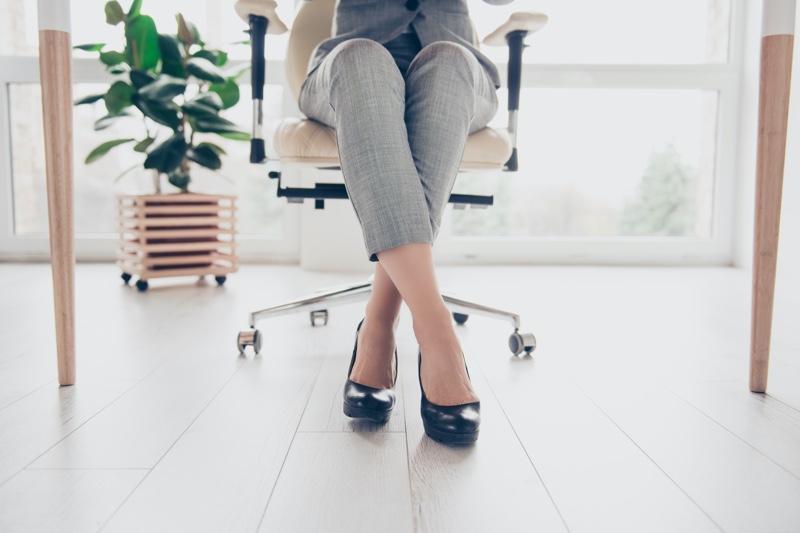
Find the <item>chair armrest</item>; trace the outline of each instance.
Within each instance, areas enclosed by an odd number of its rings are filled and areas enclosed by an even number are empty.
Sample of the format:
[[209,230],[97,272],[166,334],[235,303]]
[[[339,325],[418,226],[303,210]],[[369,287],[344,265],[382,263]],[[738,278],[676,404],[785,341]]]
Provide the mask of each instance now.
[[236,12],[244,22],[248,24],[251,46],[251,81],[253,105],[253,120],[250,153],[250,162],[255,164],[267,162],[266,151],[263,135],[263,94],[266,76],[265,45],[265,37],[267,33],[276,34],[282,34],[288,30],[275,11],[277,4],[275,0],[237,0],[234,7]]
[[249,20],[250,15],[258,16],[266,18],[268,22],[267,33],[274,34],[281,34],[287,32],[288,28],[279,17],[275,11],[277,4],[275,0],[237,0],[234,6],[235,11],[245,23],[249,24]]
[[535,33],[544,27],[548,21],[547,15],[541,13],[525,12],[517,12],[510,15],[509,19],[491,33],[484,38],[483,43],[489,46],[505,46],[507,43],[507,37],[509,33],[522,30],[529,34]]
[[517,126],[520,94],[521,88],[522,54],[526,46],[524,42],[526,36],[539,30],[545,26],[548,20],[548,16],[540,13],[521,13],[513,13],[506,22],[485,38],[483,42],[490,46],[508,45],[509,53],[507,83],[508,87],[508,109],[509,113],[508,130],[512,144],[512,154],[505,167],[510,171],[518,171]]

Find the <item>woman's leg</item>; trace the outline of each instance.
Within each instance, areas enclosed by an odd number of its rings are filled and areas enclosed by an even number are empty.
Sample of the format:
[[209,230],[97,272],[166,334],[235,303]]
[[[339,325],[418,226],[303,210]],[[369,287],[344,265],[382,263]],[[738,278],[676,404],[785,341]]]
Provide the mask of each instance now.
[[402,301],[402,297],[381,264],[377,261],[370,299],[367,304],[364,322],[359,332],[357,358],[349,378],[357,383],[377,388],[390,388],[393,384],[395,370],[394,366],[395,334],[399,321],[399,314]]
[[[423,190],[410,152],[404,120],[405,106],[405,82],[393,56],[381,44],[363,39],[354,39],[338,45],[305,81],[300,94],[300,108],[307,117],[336,128],[340,158],[346,185],[356,214],[361,224],[369,260],[378,261],[374,252],[410,242],[430,243],[432,239],[428,210]],[[359,333],[358,354],[350,377],[357,383],[378,388],[387,388],[392,385],[395,332],[402,298],[384,269],[376,262],[375,278],[364,322]]]
[[473,390],[465,368],[460,345],[454,329],[452,317],[441,296],[436,278],[431,245],[426,243],[399,246],[378,253],[378,258],[411,311],[413,322],[413,329],[422,353],[421,380],[427,397],[431,402],[441,405],[455,405],[479,401]]
[[[465,48],[450,42],[437,42],[426,47],[417,54],[406,74],[406,121],[409,143],[428,206],[434,242],[440,228],[442,215],[453,187],[466,143],[468,134],[485,127],[496,113],[498,104],[495,89],[475,57]],[[442,405],[454,405],[478,401],[464,366],[460,344],[454,328],[453,319],[442,298],[437,284],[431,246],[410,244],[378,252],[378,258],[411,310],[414,331],[422,353],[421,381],[430,402]]]
[[389,51],[379,43],[365,39],[351,39],[336,46],[308,78],[301,89],[299,107],[307,116],[335,127],[340,160],[347,192],[362,229],[368,259],[378,261],[375,252],[408,243],[431,242],[433,237],[425,195],[411,155],[405,121],[405,81]]
[[[461,158],[467,133],[477,128],[476,109],[481,106],[480,120],[488,121],[496,110],[496,98],[489,114],[488,98],[478,104],[475,98],[475,80],[482,81],[472,70],[473,66],[454,45],[431,45],[425,54],[421,53],[409,69],[408,84],[418,96],[406,106],[405,85],[396,83],[399,72],[385,49],[370,41],[352,40],[331,54],[307,82],[301,95],[301,109],[310,117],[335,126],[344,176],[357,215],[361,223],[370,260],[380,259],[382,270],[376,270],[377,290],[368,308],[368,316],[362,327],[373,331],[363,339],[384,337],[373,344],[380,355],[362,358],[365,381],[374,379],[375,386],[386,386],[388,363],[393,353],[393,331],[387,327],[387,320],[375,320],[371,328],[367,327],[371,309],[392,309],[378,294],[385,294],[390,280],[412,312],[415,333],[423,354],[422,382],[429,400],[442,405],[454,405],[477,400],[466,373],[450,313],[445,306],[436,282],[431,246]],[[329,106],[317,105],[318,114],[314,116],[314,94],[330,96]],[[416,145],[430,143],[429,147],[411,152],[412,139]],[[437,64],[447,72],[444,76],[436,76]],[[465,65],[471,76],[464,76],[457,71]],[[419,220],[424,213],[428,227]],[[456,109],[446,109],[453,102]]]

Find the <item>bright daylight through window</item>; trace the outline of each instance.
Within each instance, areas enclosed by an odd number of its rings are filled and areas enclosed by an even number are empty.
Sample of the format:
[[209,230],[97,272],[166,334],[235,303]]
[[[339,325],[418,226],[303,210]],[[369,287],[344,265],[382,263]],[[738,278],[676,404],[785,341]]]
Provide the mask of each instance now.
[[[740,66],[731,47],[737,0],[608,0],[600,3],[593,0],[518,0],[500,8],[479,1],[469,2],[479,36],[485,36],[515,11],[539,11],[549,14],[548,26],[529,38],[524,60],[519,130],[520,168],[517,173],[504,172],[465,174],[456,181],[454,193],[494,194],[494,206],[488,209],[453,210],[443,231],[445,239],[474,238],[474,250],[493,240],[641,238],[719,239],[719,226],[728,224],[732,194],[724,193],[732,188],[734,136],[723,134],[738,126],[738,110],[735,95]],[[10,145],[14,208],[14,235],[40,235],[47,232],[45,187],[37,61],[36,0],[8,0],[5,19],[0,24],[0,59],[14,59],[17,66],[0,74],[5,87]],[[113,178],[139,162],[130,150],[117,150],[89,166],[82,162],[91,149],[106,139],[141,135],[142,121],[120,120],[109,130],[94,132],[92,125],[102,112],[99,105],[75,107],[75,162],[76,228],[78,235],[111,234],[116,228],[114,194],[149,192],[153,180],[141,168],[115,182]],[[275,196],[275,180],[267,180],[265,169],[248,164],[247,143],[225,142],[227,154],[221,173],[197,171],[196,184],[209,192],[234,193],[240,197],[241,233],[265,238],[284,234],[286,203]],[[226,0],[156,2],[145,0],[143,7],[165,31],[172,31],[178,11],[196,23],[206,41],[228,51],[232,63],[249,60],[249,47],[232,43],[245,39],[244,27]],[[72,0],[74,43],[116,43],[117,31],[103,21],[98,0]],[[293,106],[284,100],[290,94],[277,83],[287,41],[286,35],[268,39],[267,58],[276,65],[265,93],[266,137]],[[111,80],[91,54],[75,51],[74,98],[96,92]],[[242,98],[227,116],[248,130],[250,123],[249,87],[242,86]],[[500,108],[492,126],[506,127],[505,89],[499,90]],[[506,48],[482,48],[505,71]],[[294,1],[279,1],[280,16],[291,25]]]

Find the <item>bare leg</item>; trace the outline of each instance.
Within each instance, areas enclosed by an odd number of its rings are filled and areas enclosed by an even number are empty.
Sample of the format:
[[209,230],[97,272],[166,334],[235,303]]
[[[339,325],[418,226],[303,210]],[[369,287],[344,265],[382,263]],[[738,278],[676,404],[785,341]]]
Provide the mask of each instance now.
[[377,388],[390,388],[394,380],[394,365],[395,333],[399,320],[399,313],[402,302],[402,297],[380,263],[376,262],[376,267],[371,296],[366,308],[365,320],[359,332],[357,355],[350,378],[357,383]]
[[411,311],[414,331],[422,353],[421,380],[427,397],[431,402],[441,405],[457,405],[480,400],[473,390],[463,362],[461,347],[453,325],[451,314],[443,300],[437,282],[430,243],[412,243],[388,249],[377,254],[380,263]]

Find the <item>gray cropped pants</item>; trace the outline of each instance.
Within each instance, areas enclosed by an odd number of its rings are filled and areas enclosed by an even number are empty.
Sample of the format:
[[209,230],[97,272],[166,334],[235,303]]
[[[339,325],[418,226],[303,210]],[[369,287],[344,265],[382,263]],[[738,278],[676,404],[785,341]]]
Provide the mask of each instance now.
[[335,128],[345,186],[362,230],[369,261],[378,262],[377,253],[404,244],[424,242],[434,244],[440,228],[443,212],[452,190],[469,134],[485,127],[498,111],[496,89],[481,65],[467,48],[451,42],[435,42],[421,49],[416,33],[407,33],[384,45],[365,39],[352,39],[339,44],[305,80],[299,96],[299,109],[309,118]]

